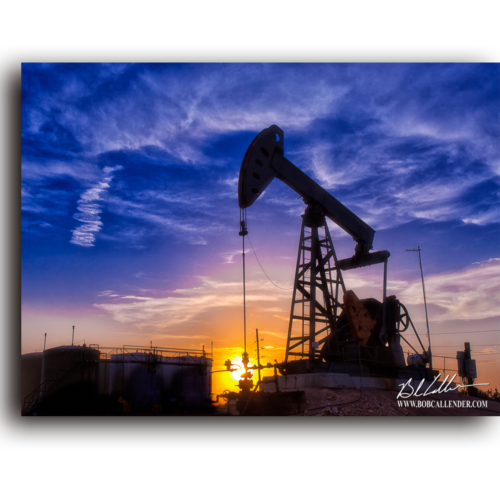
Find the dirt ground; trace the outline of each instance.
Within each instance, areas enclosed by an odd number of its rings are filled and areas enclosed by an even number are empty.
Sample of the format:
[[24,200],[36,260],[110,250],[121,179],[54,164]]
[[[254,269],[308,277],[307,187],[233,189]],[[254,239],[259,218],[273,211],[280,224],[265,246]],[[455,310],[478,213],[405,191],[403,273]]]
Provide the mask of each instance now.
[[349,389],[306,389],[306,404],[307,408],[303,415],[308,416],[496,416],[500,415],[500,403],[487,401],[487,408],[464,408],[444,407],[424,408],[411,407],[411,400],[416,404],[453,405],[452,401],[484,402],[485,401],[475,397],[463,396],[455,392],[443,394],[435,394],[430,396],[414,397],[407,399],[408,407],[399,407],[396,398],[399,392],[368,389],[359,390]]
[[[421,397],[412,397],[405,400],[408,404],[403,403],[399,406],[397,398],[398,391],[393,391],[370,389],[337,389],[320,388],[316,389],[305,389],[305,411],[287,416],[300,417],[316,417],[375,416],[379,417],[388,416],[396,417],[407,416],[500,416],[500,403],[462,395],[454,392]],[[168,412],[169,416],[225,416],[238,417],[239,413],[236,407],[236,400],[231,400],[229,415],[227,405],[218,405],[208,412],[195,412],[190,411],[178,412]],[[415,402],[415,406],[419,403],[448,405],[456,401],[479,402],[487,407],[474,408],[438,407],[411,407],[411,402]],[[150,412],[142,414],[138,412],[124,415],[135,416],[151,416]],[[268,416],[274,413],[264,414]]]
[[[393,391],[370,389],[338,389],[319,388],[315,389],[305,389],[305,411],[288,416],[336,417],[341,416],[478,416],[500,416],[500,403],[483,400],[479,398],[466,396],[453,392],[442,394],[435,394],[428,396],[412,397],[405,400],[397,399],[398,391]],[[224,416],[228,415],[227,405],[219,405],[215,411],[215,415]],[[236,401],[232,400],[229,415],[238,416],[239,414],[236,408]],[[471,407],[460,408],[454,407],[455,402],[470,402]],[[472,407],[473,402],[483,405],[480,407]]]

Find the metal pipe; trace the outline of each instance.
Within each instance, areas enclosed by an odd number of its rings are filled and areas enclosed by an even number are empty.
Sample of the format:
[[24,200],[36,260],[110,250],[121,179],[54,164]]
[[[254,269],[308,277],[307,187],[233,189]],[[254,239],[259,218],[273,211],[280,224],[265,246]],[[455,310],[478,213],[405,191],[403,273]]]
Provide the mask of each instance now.
[[430,333],[427,308],[426,299],[425,287],[422,266],[420,249],[418,245],[417,250],[418,248],[418,256],[421,274],[421,276],[423,291],[424,302],[426,317],[426,321],[428,337],[429,347],[429,359],[430,367],[431,371],[433,369],[432,354],[431,346]]
[[430,331],[428,319],[428,314],[426,300],[425,288],[421,258],[421,250],[419,246],[417,246],[417,249],[406,249],[407,252],[418,252],[418,260],[421,274],[421,278],[423,291],[424,304],[426,317],[426,322],[428,338],[429,346],[428,352],[429,356],[429,364],[431,371],[433,368],[432,353],[430,335]]
[[310,293],[309,322],[309,360],[312,361],[315,359],[315,348],[313,344],[315,345],[316,313],[316,279],[317,269],[316,262],[318,258],[318,227],[314,224],[311,225],[311,247],[310,256],[311,260],[310,273]]
[[[294,287],[292,295],[291,307],[287,340],[287,343],[285,355],[285,362],[288,362],[289,353],[290,345],[290,339],[292,335],[293,323],[293,319],[294,303],[298,286],[299,276],[298,272],[296,272],[294,282]],[[296,269],[298,269],[301,261],[301,255],[302,257],[302,263],[305,264],[305,252],[304,248],[305,228],[304,220],[302,220],[301,230],[301,234],[299,242],[298,252],[297,257]],[[302,316],[305,316],[304,312],[305,308],[305,302],[302,302]],[[304,321],[302,321],[302,338],[304,338]],[[302,344],[302,353],[304,353],[304,341]]]
[[[425,352],[426,350],[422,343],[422,342],[411,319],[409,315],[408,314],[408,319],[419,342],[421,346],[423,351]],[[400,333],[401,337],[403,336]]]
[[75,327],[73,324],[72,331],[72,344],[71,344],[73,347],[74,343],[74,331]]
[[[251,393],[249,398],[241,414],[241,416],[245,416],[244,415],[250,402],[257,391],[257,390],[261,383],[261,381],[259,381],[256,385],[254,389]],[[228,401],[228,407],[229,405],[229,399]]]
[[246,299],[245,278],[245,253],[244,240],[244,236],[243,239],[243,254],[242,252],[243,258],[243,282],[244,308],[244,352],[246,352]]
[[[203,350],[185,349],[179,349],[164,347],[156,347],[157,350],[159,350],[167,352],[186,353],[186,354],[191,353],[203,353]],[[144,346],[130,345],[123,345],[121,349],[132,348],[137,348],[147,350],[150,349]],[[120,348],[108,347],[101,347],[101,349],[118,349]]]
[[244,355],[247,351],[246,346],[246,296],[245,273],[245,247],[244,243],[245,241],[245,237],[248,233],[246,225],[246,210],[244,209],[240,211],[240,229],[239,235],[242,236],[242,246],[243,268],[243,297],[244,319]]

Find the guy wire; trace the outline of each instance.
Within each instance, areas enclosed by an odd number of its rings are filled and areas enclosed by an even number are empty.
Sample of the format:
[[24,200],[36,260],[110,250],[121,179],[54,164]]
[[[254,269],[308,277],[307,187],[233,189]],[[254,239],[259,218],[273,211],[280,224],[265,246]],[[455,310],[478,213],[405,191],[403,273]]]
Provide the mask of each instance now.
[[248,235],[247,236],[248,240],[253,251],[257,261],[261,269],[270,282],[276,287],[287,291],[294,289],[292,288],[285,288],[280,286],[273,282],[264,269],[259,260],[256,253],[254,248]]

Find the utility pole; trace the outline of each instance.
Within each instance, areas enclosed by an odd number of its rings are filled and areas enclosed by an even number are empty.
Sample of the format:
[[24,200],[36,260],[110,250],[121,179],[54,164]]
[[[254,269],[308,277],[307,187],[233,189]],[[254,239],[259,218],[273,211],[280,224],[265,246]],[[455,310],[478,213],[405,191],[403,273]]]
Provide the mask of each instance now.
[[429,324],[428,317],[425,288],[423,273],[421,258],[421,250],[418,245],[417,249],[409,249],[405,251],[410,252],[417,252],[418,256],[418,260],[421,274],[421,278],[423,291],[424,304],[425,308],[426,322],[428,338],[429,346],[429,361],[430,369],[433,370],[432,355]]
[[[467,378],[467,385],[474,385],[474,378],[471,378],[471,376],[475,370],[475,363],[472,365],[471,357],[471,353],[470,342],[466,342],[464,345],[465,356],[464,367]],[[478,391],[476,387],[467,387],[467,394],[470,396],[478,396]],[[471,364],[474,368],[472,370]]]
[[257,351],[257,358],[258,370],[258,374],[259,384],[261,381],[261,375],[260,360],[259,341],[259,336],[258,329],[256,329],[256,333]]

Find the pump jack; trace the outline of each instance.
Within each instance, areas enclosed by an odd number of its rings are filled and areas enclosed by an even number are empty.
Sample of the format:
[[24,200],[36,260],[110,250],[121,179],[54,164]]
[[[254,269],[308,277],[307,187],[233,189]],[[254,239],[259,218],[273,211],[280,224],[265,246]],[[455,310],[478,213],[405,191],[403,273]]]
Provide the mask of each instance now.
[[[430,355],[425,349],[404,306],[393,296],[387,297],[387,262],[390,255],[388,251],[371,252],[375,231],[291,162],[284,155],[284,133],[278,126],[273,125],[256,136],[245,153],[239,174],[238,197],[242,215],[241,227],[246,236],[246,209],[254,203],[274,179],[278,178],[298,194],[306,205],[302,220],[288,332],[285,362],[279,364],[279,373],[286,374],[320,371],[357,373],[391,377],[419,376],[431,380],[434,373],[426,368]],[[384,265],[382,302],[372,298],[359,300],[353,291],[347,290],[341,272],[381,263]],[[350,235],[356,243],[353,257],[338,260],[325,218],[330,219]],[[419,353],[401,334],[412,326],[423,352]],[[412,356],[412,366],[406,366],[401,338],[415,351],[417,360]]]

